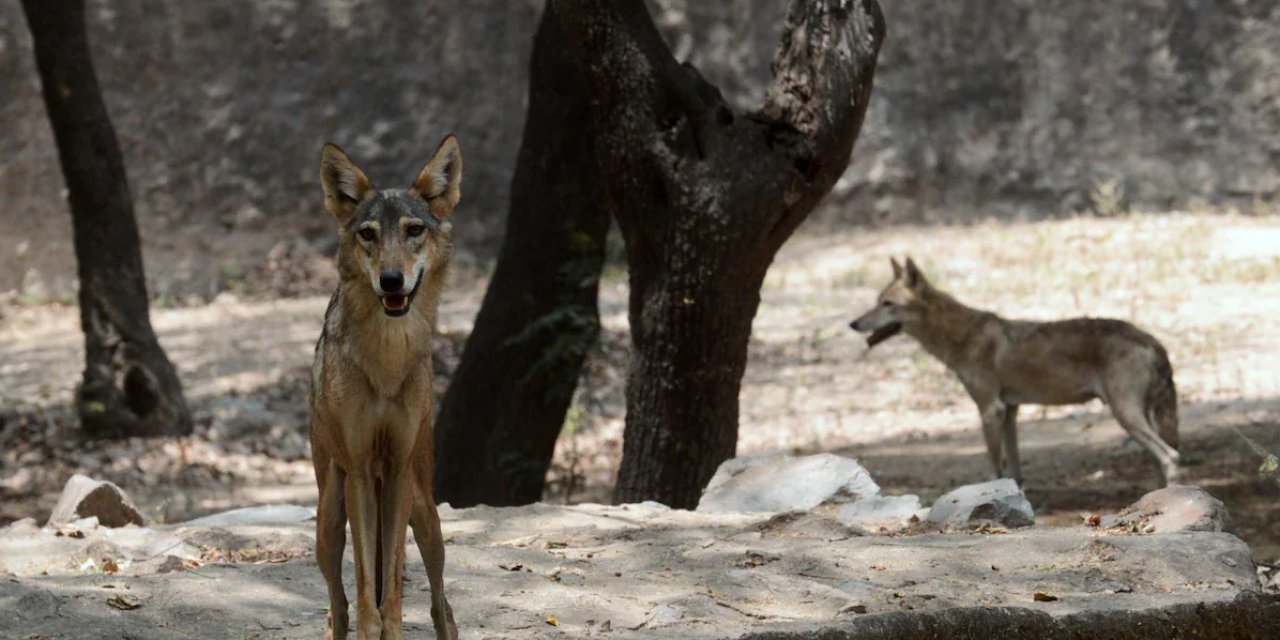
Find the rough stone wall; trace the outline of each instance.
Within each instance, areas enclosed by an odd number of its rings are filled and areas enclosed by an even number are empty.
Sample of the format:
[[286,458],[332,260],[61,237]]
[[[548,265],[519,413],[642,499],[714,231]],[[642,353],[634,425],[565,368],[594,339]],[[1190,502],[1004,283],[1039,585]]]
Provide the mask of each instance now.
[[[528,55],[540,0],[228,0],[220,2],[167,2],[160,0],[88,0],[95,62],[124,151],[143,232],[151,280],[163,291],[211,292],[237,261],[260,259],[279,240],[321,247],[331,232],[315,180],[316,151],[327,138],[345,146],[378,184],[406,184],[446,131],[459,133],[467,162],[464,201],[457,219],[461,245],[483,255],[497,247],[523,118]],[[1134,205],[1153,208],[1233,202],[1246,208],[1280,201],[1280,4],[1272,0],[1071,0],[1052,4],[1027,0],[882,0],[889,28],[871,108],[850,169],[820,212],[817,223],[919,221],[1036,217],[1089,209],[1100,184]],[[0,209],[0,292],[27,284],[60,291],[75,283],[61,179],[18,3],[0,3]],[[759,104],[787,0],[652,0],[657,21],[681,59],[690,59],[739,106]]]

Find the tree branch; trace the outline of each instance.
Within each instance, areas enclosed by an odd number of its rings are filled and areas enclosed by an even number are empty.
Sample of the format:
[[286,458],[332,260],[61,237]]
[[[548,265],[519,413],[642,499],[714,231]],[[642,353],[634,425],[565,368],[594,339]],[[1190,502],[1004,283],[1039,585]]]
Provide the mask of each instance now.
[[806,137],[820,154],[823,147],[845,147],[843,166],[858,135],[870,94],[877,57],[886,32],[883,15],[875,0],[793,0],[784,33],[772,66],[773,80],[767,91],[764,106],[754,115],[757,119],[784,125]]
[[772,66],[773,77],[763,105],[751,118],[769,124],[772,147],[787,153],[800,176],[783,195],[784,206],[770,228],[769,238],[774,247],[781,245],[846,170],[868,108],[878,54],[886,34],[885,20],[876,0],[792,0],[784,33]]

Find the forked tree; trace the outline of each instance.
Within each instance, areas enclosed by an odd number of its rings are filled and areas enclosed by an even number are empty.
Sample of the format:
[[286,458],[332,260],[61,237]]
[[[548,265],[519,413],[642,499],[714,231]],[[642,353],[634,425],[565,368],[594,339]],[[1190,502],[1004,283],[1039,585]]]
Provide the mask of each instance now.
[[876,0],[792,0],[763,106],[750,113],[737,113],[694,67],[676,62],[640,0],[552,0],[571,56],[576,60],[589,101],[595,149],[615,216],[625,241],[630,278],[629,317],[634,348],[628,370],[623,457],[615,491],[615,502],[655,500],[674,507],[692,508],[718,465],[735,454],[739,415],[738,398],[753,318],[760,303],[759,289],[775,253],[846,169],[864,117],[885,25]]
[[39,77],[67,188],[72,220],[79,281],[78,299],[86,350],[86,366],[76,399],[84,432],[93,437],[184,435],[192,431],[192,422],[175,369],[159,345],[149,320],[148,304],[139,237],[120,149],[93,70],[85,22],[83,0],[23,0],[22,4],[31,34]]
[[609,214],[595,156],[586,99],[573,59],[569,56],[554,7],[547,5],[536,34],[531,58],[528,112],[514,176],[505,239],[482,306],[444,400],[436,429],[436,498],[456,506],[526,504],[540,500],[556,442],[575,389],[585,355],[598,337],[597,283],[603,263]]

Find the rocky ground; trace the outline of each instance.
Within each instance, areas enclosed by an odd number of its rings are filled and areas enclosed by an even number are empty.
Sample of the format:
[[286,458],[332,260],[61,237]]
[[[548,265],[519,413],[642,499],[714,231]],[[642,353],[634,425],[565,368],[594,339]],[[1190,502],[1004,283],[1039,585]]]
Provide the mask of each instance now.
[[[1280,622],[1280,597],[1265,596],[1247,546],[1234,535],[1219,532],[1221,512],[1169,525],[1143,512],[1124,522],[1109,516],[1072,527],[1009,528],[996,521],[978,519],[971,503],[965,517],[947,524],[933,523],[934,513],[879,535],[819,508],[763,512],[688,512],[649,503],[614,507],[594,505],[442,510],[449,557],[446,586],[464,638],[652,637],[733,638],[749,632],[814,633],[867,619],[889,624],[883,614],[1008,606],[1051,616],[1160,613],[1175,605],[1234,606],[1244,597]],[[327,598],[314,561],[313,510],[298,506],[238,510],[172,526],[101,528],[94,518],[42,528],[27,519],[0,530],[0,609],[10,621],[0,638],[316,638],[325,624]],[[415,546],[410,546],[406,630],[419,638],[430,632],[426,578]],[[753,499],[760,486],[731,487],[729,499]],[[854,464],[855,484],[867,484],[866,473]],[[833,484],[828,499],[851,500]],[[348,554],[347,590],[354,590]],[[788,472],[765,467],[780,481]],[[1177,531],[1191,523],[1206,531]]]

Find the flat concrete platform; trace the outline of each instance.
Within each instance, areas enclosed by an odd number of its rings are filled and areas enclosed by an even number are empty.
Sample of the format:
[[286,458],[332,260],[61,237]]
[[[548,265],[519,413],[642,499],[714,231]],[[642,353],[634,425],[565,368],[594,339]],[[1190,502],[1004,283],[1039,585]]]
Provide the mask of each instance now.
[[[1247,545],[1228,533],[1109,535],[1087,527],[885,536],[869,536],[818,514],[700,514],[646,504],[615,507],[594,505],[444,510],[448,555],[446,586],[463,638],[823,638],[1280,638],[1280,598],[1262,594]],[[316,638],[322,635],[328,599],[313,556],[313,524],[289,510],[283,521],[234,524],[86,530],[75,538],[20,521],[0,532],[0,638]],[[415,548],[411,547],[405,610],[407,637],[431,637],[425,574]],[[120,571],[102,573],[107,559]],[[352,596],[350,555],[346,580]]]

